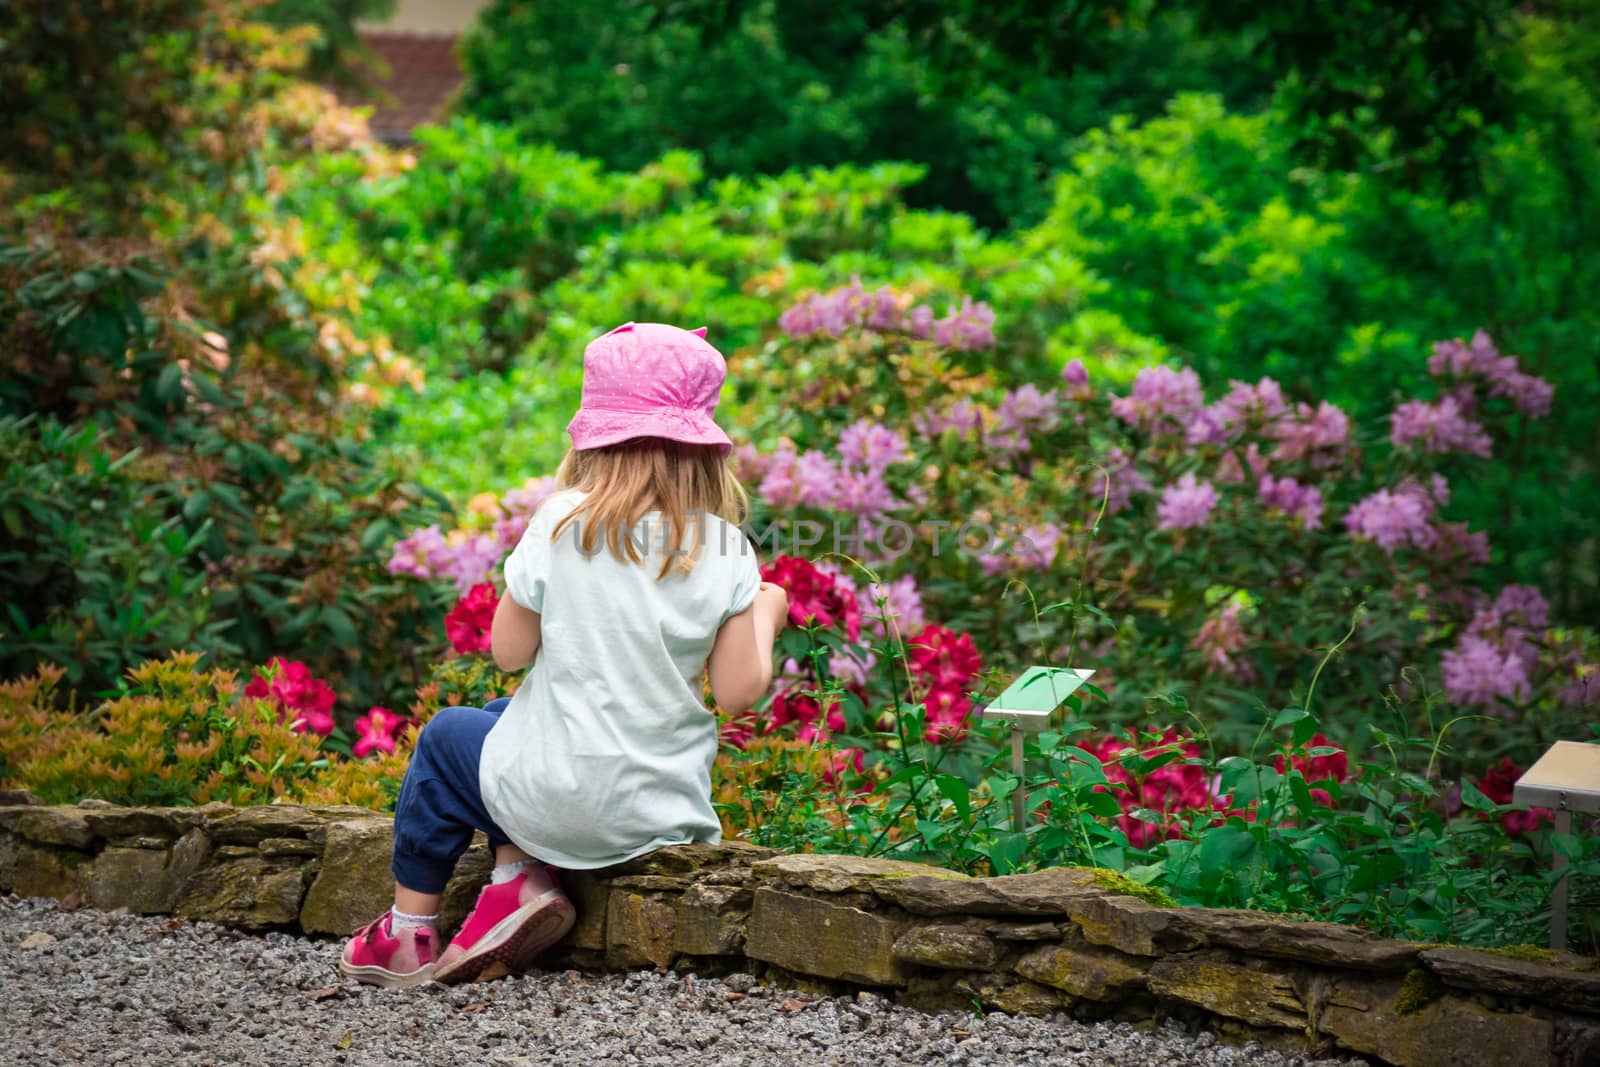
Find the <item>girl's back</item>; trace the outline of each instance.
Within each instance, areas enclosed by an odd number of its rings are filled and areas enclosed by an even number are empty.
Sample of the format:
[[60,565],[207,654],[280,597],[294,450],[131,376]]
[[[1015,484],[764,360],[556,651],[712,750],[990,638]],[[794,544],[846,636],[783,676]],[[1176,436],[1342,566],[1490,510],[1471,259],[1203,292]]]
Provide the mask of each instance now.
[[586,497],[574,489],[554,496],[542,505],[505,568],[508,596],[541,616],[541,648],[534,665],[485,744],[479,779],[486,806],[507,833],[556,866],[582,869],[610,865],[666,844],[719,839],[720,824],[709,802],[710,772],[717,748],[717,723],[705,707],[700,677],[722,623],[749,606],[761,581],[754,553],[740,529],[712,514],[691,517],[703,527],[703,544],[692,569],[660,575],[667,561],[665,527],[659,513],[648,513],[632,532],[633,542],[645,550],[639,562],[619,558],[600,541],[590,552],[581,543],[583,516],[576,516],[552,542],[552,533]]

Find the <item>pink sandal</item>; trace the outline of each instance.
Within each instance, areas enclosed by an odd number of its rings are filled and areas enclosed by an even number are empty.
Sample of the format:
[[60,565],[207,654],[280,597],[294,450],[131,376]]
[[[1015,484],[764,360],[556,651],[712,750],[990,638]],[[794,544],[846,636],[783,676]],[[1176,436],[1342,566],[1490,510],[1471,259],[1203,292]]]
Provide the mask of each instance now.
[[432,977],[441,983],[452,984],[475,980],[497,961],[509,972],[521,971],[568,932],[576,920],[575,908],[553,879],[549,868],[533,863],[511,881],[484,887],[474,908],[434,968]]
[[435,932],[427,927],[405,928],[397,934],[390,930],[391,913],[385,914],[358,929],[343,949],[339,965],[341,972],[361,982],[387,988],[412,988],[435,977]]

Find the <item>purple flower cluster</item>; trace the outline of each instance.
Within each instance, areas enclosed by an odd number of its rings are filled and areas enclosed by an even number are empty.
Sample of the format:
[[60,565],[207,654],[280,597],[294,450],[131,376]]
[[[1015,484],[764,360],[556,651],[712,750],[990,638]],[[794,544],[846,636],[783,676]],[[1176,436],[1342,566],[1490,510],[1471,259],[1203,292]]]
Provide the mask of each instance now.
[[1179,432],[1203,405],[1203,392],[1197,372],[1188,367],[1176,370],[1163,366],[1143,368],[1136,376],[1131,396],[1112,397],[1111,412],[1128,424],[1158,435]]
[[437,524],[413,532],[395,544],[387,565],[388,573],[424,579],[450,578],[463,596],[478,584],[490,581],[490,575],[521,538],[534,511],[557,487],[553,476],[529,480],[523,487],[509,491],[497,502],[487,495],[494,520],[493,529],[487,533],[458,528],[446,536]]
[[1178,530],[1202,526],[1207,522],[1220,497],[1210,481],[1197,481],[1194,473],[1185,473],[1175,484],[1168,485],[1163,491],[1157,510],[1158,529]]
[[1275,477],[1270,474],[1261,474],[1258,484],[1258,497],[1269,507],[1285,513],[1300,522],[1302,528],[1309,531],[1321,528],[1324,503],[1322,493],[1316,487],[1302,484],[1291,477]]
[[1046,570],[1054,563],[1063,534],[1062,529],[1055,523],[1027,526],[1013,536],[1001,552],[979,554],[977,558],[984,573],[991,576],[1015,572]]
[[1207,663],[1209,671],[1230,677],[1249,678],[1255,673],[1250,664],[1234,657],[1248,644],[1241,622],[1242,607],[1237,601],[1230,601],[1220,610],[1207,618],[1189,647],[1202,653]]
[[926,411],[915,414],[912,419],[913,428],[926,440],[936,440],[952,430],[958,440],[968,442],[980,439],[984,431],[985,421],[985,408],[969,399],[959,399],[941,412]]
[[1549,604],[1538,590],[1530,586],[1510,585],[1503,587],[1493,603],[1477,612],[1455,647],[1441,657],[1441,670],[1446,696],[1463,707],[1500,708],[1504,702],[1525,703],[1532,693],[1531,674],[1538,662],[1537,634],[1549,624]]
[[1102,462],[1105,473],[1100,475],[1094,488],[1093,501],[1094,509],[1097,513],[1103,499],[1106,515],[1114,515],[1128,507],[1133,495],[1153,492],[1153,486],[1134,466],[1130,458],[1119,448],[1111,448]]
[[1487,458],[1491,455],[1492,445],[1488,432],[1468,414],[1472,396],[1470,389],[1464,396],[1448,395],[1433,402],[1414,400],[1403,403],[1390,415],[1391,430],[1390,439],[1395,448],[1404,450],[1418,448],[1425,453],[1440,454],[1457,452]]
[[1457,339],[1436,343],[1428,362],[1429,371],[1434,377],[1462,380],[1478,379],[1488,385],[1489,395],[1509,398],[1519,411],[1533,418],[1541,418],[1548,414],[1553,398],[1554,386],[1546,380],[1523,372],[1514,356],[1502,356],[1486,332],[1479,329],[1468,343]]
[[454,581],[459,592],[463,595],[474,586],[486,580],[508,550],[495,533],[476,534],[465,531],[455,531],[447,538],[436,524],[413,532],[396,544],[387,567],[391,574],[421,578],[448,577]]
[[1409,479],[1393,489],[1381,489],[1364,498],[1348,511],[1344,521],[1351,534],[1361,540],[1372,541],[1389,554],[1405,547],[1427,549],[1434,545],[1437,534],[1432,522],[1438,507],[1448,504],[1448,487],[1443,478],[1435,474],[1430,488]]
[[760,460],[764,466],[758,491],[763,498],[774,505],[800,505],[821,508],[834,508],[861,518],[878,518],[903,505],[885,481],[888,467],[907,458],[906,439],[876,422],[861,420],[842,431],[838,444],[839,458],[835,460],[815,449],[800,453],[787,441],[770,456]]
[[942,318],[935,318],[932,308],[926,305],[911,305],[910,298],[886,285],[867,293],[857,276],[850,284],[823,294],[812,294],[786,310],[779,318],[779,326],[788,336],[798,338],[819,335],[839,337],[858,325],[877,331],[905,333],[955,350],[978,350],[994,347],[994,312],[986,302],[973,302],[969,296]]
[[1349,441],[1350,423],[1348,416],[1335,405],[1323,400],[1314,409],[1306,403],[1297,404],[1293,412],[1267,428],[1265,433],[1277,441],[1271,457],[1276,462],[1293,462],[1304,461],[1314,468],[1323,469],[1339,466]]
[[1026,384],[1007,393],[996,408],[992,426],[984,439],[985,445],[994,451],[1008,453],[1026,453],[1032,449],[1032,434],[1047,432],[1060,426],[1060,395],[1054,390],[1042,392],[1032,384]]
[[1186,440],[1191,444],[1224,445],[1236,440],[1248,429],[1260,430],[1281,420],[1289,411],[1280,384],[1268,377],[1264,377],[1255,385],[1235,380],[1230,383],[1230,391],[1216,402],[1197,411],[1187,429]]
[[840,566],[830,561],[817,564],[817,569],[832,576],[836,583],[855,595],[862,606],[862,621],[865,629],[879,637],[886,637],[885,615],[902,637],[921,632],[929,621],[914,577],[908,574],[885,583],[867,582],[864,588]]

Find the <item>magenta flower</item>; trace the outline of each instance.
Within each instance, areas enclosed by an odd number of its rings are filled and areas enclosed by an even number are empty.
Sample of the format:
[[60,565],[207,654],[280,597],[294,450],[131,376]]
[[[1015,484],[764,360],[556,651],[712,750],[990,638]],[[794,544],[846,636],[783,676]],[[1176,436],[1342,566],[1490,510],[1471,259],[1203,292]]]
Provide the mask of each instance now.
[[408,720],[383,707],[373,706],[366,714],[355,721],[354,727],[358,738],[351,750],[357,758],[364,757],[375,751],[394,753],[399,737],[408,725]]
[[1191,471],[1182,476],[1177,483],[1168,486],[1164,489],[1157,509],[1158,529],[1178,530],[1202,526],[1208,521],[1219,498],[1214,486],[1208,481],[1198,482]]
[[244,691],[246,697],[270,700],[278,706],[281,718],[297,733],[311,732],[326,735],[334,730],[332,711],[336,701],[335,693],[326,683],[314,677],[303,662],[274,657],[264,670],[272,675],[270,682],[258,667]]
[[1062,379],[1067,385],[1075,390],[1086,388],[1089,384],[1089,377],[1086,369],[1081,359],[1074,358],[1064,367],[1061,374]]

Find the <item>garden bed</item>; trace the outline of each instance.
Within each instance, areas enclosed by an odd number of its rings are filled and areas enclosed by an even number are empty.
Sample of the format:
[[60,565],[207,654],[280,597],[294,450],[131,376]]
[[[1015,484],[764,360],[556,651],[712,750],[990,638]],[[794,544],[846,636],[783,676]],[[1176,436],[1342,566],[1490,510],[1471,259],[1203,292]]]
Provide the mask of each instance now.
[[[593,972],[654,967],[709,973],[752,971],[765,979],[829,991],[866,987],[913,1006],[1146,1020],[1175,1018],[1209,1027],[1227,1039],[1298,1051],[1344,1049],[1403,1067],[1451,1064],[1586,1065],[1600,1054],[1600,968],[1593,959],[1536,950],[1482,951],[1391,940],[1339,925],[1297,922],[1240,910],[1164,907],[1102,871],[1066,868],[979,879],[917,864],[846,856],[788,855],[740,843],[669,848],[613,868],[564,875],[581,918],[552,961]],[[0,808],[0,889],[28,896],[71,897],[97,907],[208,920],[247,928],[341,935],[383,910],[390,898],[391,820],[359,808],[299,806],[136,808],[89,802],[73,807],[44,806],[14,791]],[[441,908],[446,924],[459,921],[490,865],[481,843],[464,860]]]

